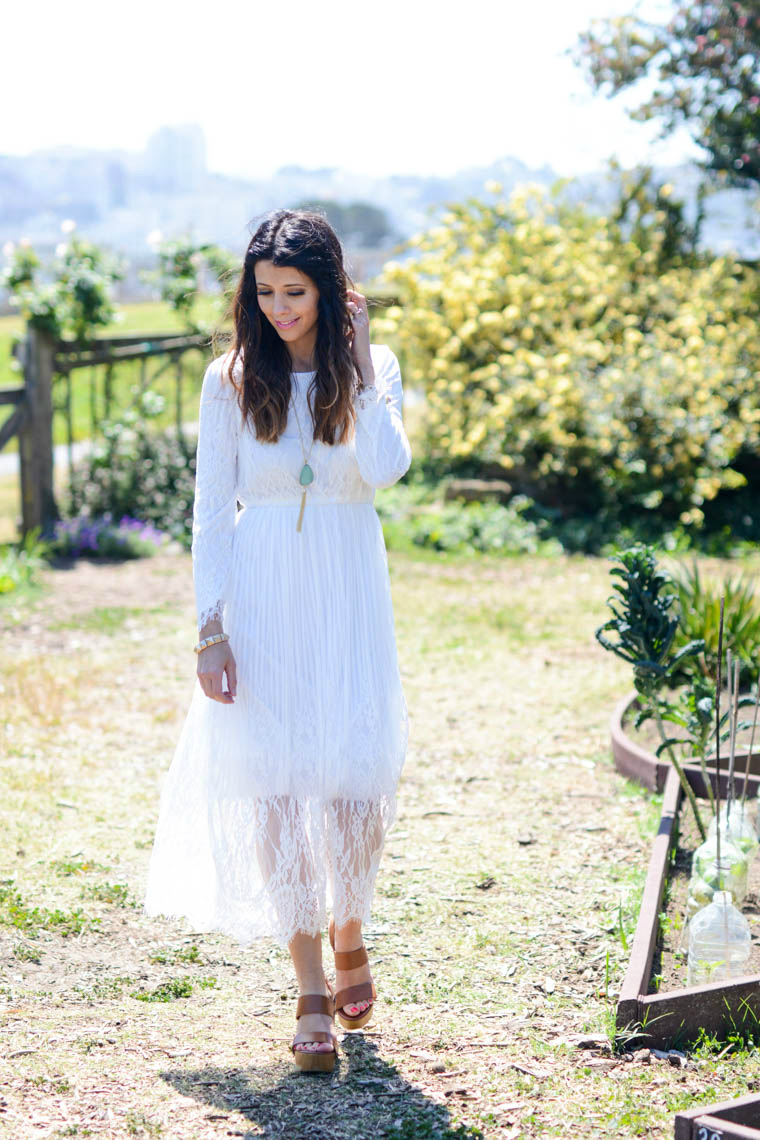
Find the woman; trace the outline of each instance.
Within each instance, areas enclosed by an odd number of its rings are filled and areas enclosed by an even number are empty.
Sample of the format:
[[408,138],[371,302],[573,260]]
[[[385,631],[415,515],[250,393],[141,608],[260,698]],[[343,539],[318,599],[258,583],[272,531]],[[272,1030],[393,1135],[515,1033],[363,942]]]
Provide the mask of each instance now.
[[[291,952],[300,992],[292,1051],[299,1067],[332,1070],[336,1059],[335,1009],[345,1027],[359,1028],[369,1019],[376,994],[362,940],[362,922],[367,922],[385,835],[395,816],[396,791],[408,744],[408,715],[398,665],[386,548],[373,500],[375,490],[397,483],[411,465],[411,450],[402,419],[402,386],[398,360],[388,347],[370,344],[367,300],[349,287],[339,241],[323,216],[306,210],[279,210],[266,217],[250,240],[233,304],[234,348],[208,365],[201,391],[192,552],[199,634],[196,688],[163,789],[145,899],[147,914],[186,915],[197,929],[225,931],[243,943],[270,935]],[[329,932],[335,952],[336,991],[334,998],[322,968],[321,941],[328,905],[333,911]]]

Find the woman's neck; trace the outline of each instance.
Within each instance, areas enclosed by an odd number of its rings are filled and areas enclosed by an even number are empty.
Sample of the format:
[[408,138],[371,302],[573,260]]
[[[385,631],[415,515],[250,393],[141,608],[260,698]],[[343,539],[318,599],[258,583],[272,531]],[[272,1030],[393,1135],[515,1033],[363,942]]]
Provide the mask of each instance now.
[[314,361],[316,356],[317,328],[315,324],[303,335],[298,337],[287,345],[291,360],[291,370],[297,372],[306,372],[315,371]]

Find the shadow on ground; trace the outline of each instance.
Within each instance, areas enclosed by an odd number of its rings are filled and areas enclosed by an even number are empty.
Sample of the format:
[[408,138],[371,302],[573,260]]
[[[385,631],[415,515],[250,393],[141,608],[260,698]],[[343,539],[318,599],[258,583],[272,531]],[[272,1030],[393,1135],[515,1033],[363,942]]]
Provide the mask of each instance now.
[[292,1140],[357,1140],[369,1137],[396,1140],[463,1140],[483,1135],[476,1130],[452,1125],[447,1107],[437,1104],[401,1076],[396,1068],[382,1059],[375,1043],[360,1035],[348,1035],[343,1039],[334,1071],[330,1074],[303,1073],[287,1062],[260,1068],[224,1070],[212,1067],[192,1071],[166,1070],[159,1074],[181,1094],[208,1103],[211,1109],[206,1119],[221,1119],[234,1112],[244,1115],[255,1127],[253,1131],[229,1130],[228,1135],[253,1135]]

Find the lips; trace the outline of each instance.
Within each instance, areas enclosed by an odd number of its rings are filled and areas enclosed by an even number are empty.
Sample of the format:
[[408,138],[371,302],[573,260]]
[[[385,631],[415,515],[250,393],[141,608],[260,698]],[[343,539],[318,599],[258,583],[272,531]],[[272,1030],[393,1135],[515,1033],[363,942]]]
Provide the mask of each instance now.
[[277,327],[283,329],[289,328],[293,326],[299,318],[294,318],[293,320],[286,322],[282,322],[275,320]]

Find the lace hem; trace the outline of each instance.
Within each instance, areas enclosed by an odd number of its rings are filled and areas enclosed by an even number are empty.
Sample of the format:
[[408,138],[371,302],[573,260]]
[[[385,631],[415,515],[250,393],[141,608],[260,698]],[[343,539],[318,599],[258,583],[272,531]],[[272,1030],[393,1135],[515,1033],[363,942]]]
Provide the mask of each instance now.
[[[325,928],[329,908],[339,926],[353,920],[369,923],[378,871],[386,835],[396,816],[396,793],[369,800],[280,796],[235,798],[226,796],[202,803],[192,783],[186,784],[173,812],[163,809],[151,858],[144,904],[147,913],[187,917],[197,930],[218,930],[235,937],[244,946],[263,936],[273,937],[284,950],[298,932],[314,936]],[[188,819],[194,816],[198,826],[190,832]]]

